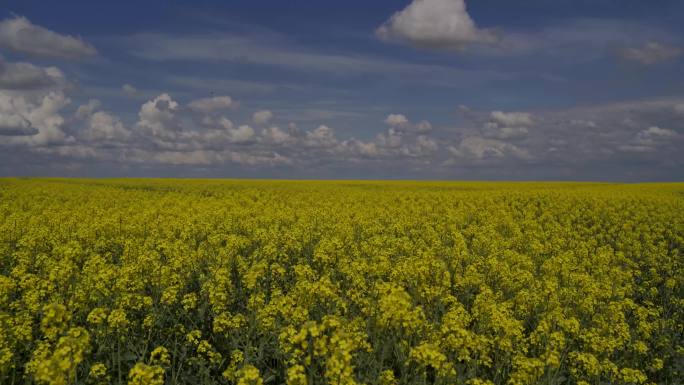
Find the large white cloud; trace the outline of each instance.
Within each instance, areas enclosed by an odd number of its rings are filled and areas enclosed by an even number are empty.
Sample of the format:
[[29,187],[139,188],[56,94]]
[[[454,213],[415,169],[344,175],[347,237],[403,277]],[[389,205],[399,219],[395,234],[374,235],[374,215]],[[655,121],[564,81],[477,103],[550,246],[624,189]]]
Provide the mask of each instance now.
[[171,98],[170,94],[164,93],[155,98],[144,103],[139,112],[139,120],[137,124],[142,130],[153,137],[164,138],[169,138],[174,137],[179,129],[178,123],[176,120],[176,113],[179,109],[179,104]]
[[406,8],[392,15],[390,19],[376,29],[376,35],[382,40],[393,40],[407,43],[417,47],[426,48],[453,49],[459,50],[471,44],[486,43],[493,43],[497,41],[497,37],[492,31],[478,28],[466,10],[465,0],[413,0]]
[[40,94],[14,94],[0,91],[0,113],[5,139],[0,139],[0,144],[39,146],[71,140],[65,133],[62,127],[65,121],[60,111],[70,103],[70,99],[61,91],[51,91]]
[[16,17],[0,21],[0,47],[29,55],[67,59],[75,59],[98,54],[96,49],[79,38],[66,35],[59,34],[43,27],[33,24],[29,20],[24,17],[16,16]]

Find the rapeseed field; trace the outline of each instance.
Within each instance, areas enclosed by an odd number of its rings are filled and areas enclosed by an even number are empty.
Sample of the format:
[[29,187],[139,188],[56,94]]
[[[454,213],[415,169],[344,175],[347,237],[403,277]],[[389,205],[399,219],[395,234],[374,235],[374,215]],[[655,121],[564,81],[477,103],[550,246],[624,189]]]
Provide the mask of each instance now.
[[684,184],[514,183],[324,181],[6,179],[0,180],[0,384],[300,384],[472,384],[680,384],[684,382]]

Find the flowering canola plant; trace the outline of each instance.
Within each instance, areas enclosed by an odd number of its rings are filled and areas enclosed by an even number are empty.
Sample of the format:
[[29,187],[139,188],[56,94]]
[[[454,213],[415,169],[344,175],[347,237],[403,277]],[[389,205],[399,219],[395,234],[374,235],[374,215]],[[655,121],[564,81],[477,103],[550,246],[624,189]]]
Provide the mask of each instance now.
[[457,384],[478,385],[571,384],[680,384],[684,378],[684,184],[514,183],[450,182],[139,180],[0,179],[0,384],[252,384],[343,385]]

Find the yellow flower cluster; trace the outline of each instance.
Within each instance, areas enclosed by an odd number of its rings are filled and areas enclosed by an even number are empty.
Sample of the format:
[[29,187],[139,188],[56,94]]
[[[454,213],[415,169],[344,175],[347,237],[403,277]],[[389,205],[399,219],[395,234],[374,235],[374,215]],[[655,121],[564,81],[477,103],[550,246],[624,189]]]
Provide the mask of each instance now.
[[152,351],[150,355],[150,362],[155,365],[163,367],[168,367],[171,363],[171,359],[170,354],[166,348],[162,346],[159,346]]
[[85,329],[79,327],[69,329],[66,334],[60,338],[54,347],[50,347],[49,343],[44,343],[35,350],[33,359],[27,365],[28,369],[33,375],[37,382],[52,385],[64,385],[73,383],[76,379],[76,374],[78,366],[84,359],[90,347],[90,337],[88,333]]
[[469,385],[578,384],[679,384],[684,376],[684,184],[502,183],[451,182],[134,180],[2,179],[0,183],[0,384],[119,385],[205,384],[210,385],[353,385],[464,384]]
[[128,385],[164,385],[164,371],[161,367],[152,365],[152,366],[141,363],[137,363],[130,371]]

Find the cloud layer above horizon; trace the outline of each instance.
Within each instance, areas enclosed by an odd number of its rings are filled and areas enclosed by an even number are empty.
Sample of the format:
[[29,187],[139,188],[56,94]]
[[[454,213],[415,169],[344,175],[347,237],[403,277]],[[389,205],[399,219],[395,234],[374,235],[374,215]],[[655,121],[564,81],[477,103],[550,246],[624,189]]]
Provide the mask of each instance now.
[[316,41],[268,28],[216,20],[204,13],[194,16],[212,26],[188,31],[165,28],[126,29],[119,32],[68,32],[34,22],[29,15],[7,15],[0,23],[0,175],[341,178],[652,180],[681,180],[684,176],[684,81],[676,76],[684,68],[681,30],[631,19],[603,19],[579,16],[526,28],[476,17],[489,14],[485,7],[472,14],[464,0],[413,0],[400,9],[389,9],[362,34],[331,33]]

